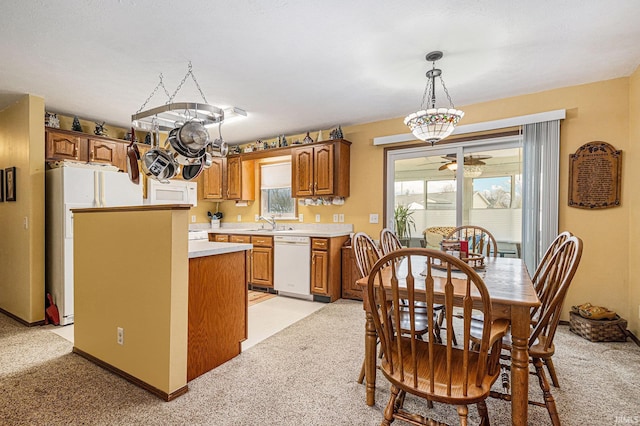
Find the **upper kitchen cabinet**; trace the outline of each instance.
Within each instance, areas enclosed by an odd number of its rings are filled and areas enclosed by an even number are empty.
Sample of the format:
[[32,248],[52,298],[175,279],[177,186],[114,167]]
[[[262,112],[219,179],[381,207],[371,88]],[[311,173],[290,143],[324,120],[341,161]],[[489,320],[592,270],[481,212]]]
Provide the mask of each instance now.
[[47,161],[54,161],[67,160],[83,162],[106,164],[112,164],[122,171],[126,171],[126,144],[129,142],[105,138],[98,136],[90,136],[78,132],[47,128],[45,132],[46,136],[45,145],[45,156]]
[[88,139],[88,145],[89,161],[90,163],[111,164],[118,167],[119,170],[126,171],[126,163],[125,159],[126,155],[126,148],[124,143],[101,139],[93,138],[94,137]]
[[350,148],[351,142],[342,139],[297,147],[292,149],[292,184],[294,196],[300,198],[315,196],[333,196],[348,197],[350,185]]
[[227,157],[227,176],[226,180],[227,184],[226,199],[247,201],[255,199],[255,181],[254,160],[244,160],[239,156]]
[[222,200],[224,197],[224,158],[213,158],[211,166],[203,172],[203,199],[213,199]]
[[60,160],[69,160],[80,161],[87,158],[87,151],[86,138],[81,135],[68,133],[59,131],[54,131],[46,130],[46,142],[45,151],[46,159],[55,161]]

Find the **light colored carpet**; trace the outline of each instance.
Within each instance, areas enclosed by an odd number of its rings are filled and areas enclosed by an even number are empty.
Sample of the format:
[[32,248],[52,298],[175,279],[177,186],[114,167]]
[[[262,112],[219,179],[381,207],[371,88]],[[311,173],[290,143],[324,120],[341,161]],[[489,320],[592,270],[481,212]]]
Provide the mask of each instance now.
[[[365,406],[365,387],[356,383],[362,360],[364,313],[359,302],[340,300],[324,308],[253,347],[227,363],[189,383],[189,392],[174,401],[167,403],[72,353],[72,344],[43,327],[27,328],[0,314],[0,424],[17,425],[363,425],[379,425],[388,396],[388,385],[379,373],[376,406]],[[553,388],[563,425],[610,425],[639,418],[637,402],[640,396],[640,349],[633,343],[590,343],[561,327],[557,336],[558,353],[554,359],[562,388]],[[420,401],[408,396],[405,406],[451,424],[458,424],[455,408],[438,403],[431,411]],[[488,399],[488,406],[492,425],[510,425],[509,403]],[[529,406],[529,425],[550,425],[546,411],[542,408]],[[540,393],[536,379],[531,376],[531,395],[540,401]],[[478,424],[476,407],[470,407],[470,424]]]

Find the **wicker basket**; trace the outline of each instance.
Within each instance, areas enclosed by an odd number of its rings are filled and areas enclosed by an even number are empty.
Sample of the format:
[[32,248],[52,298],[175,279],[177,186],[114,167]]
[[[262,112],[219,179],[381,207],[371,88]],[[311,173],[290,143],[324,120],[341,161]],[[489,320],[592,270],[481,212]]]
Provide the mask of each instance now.
[[603,342],[626,341],[627,337],[627,321],[618,316],[613,320],[594,320],[584,318],[578,314],[570,312],[570,331],[584,338],[593,342]]

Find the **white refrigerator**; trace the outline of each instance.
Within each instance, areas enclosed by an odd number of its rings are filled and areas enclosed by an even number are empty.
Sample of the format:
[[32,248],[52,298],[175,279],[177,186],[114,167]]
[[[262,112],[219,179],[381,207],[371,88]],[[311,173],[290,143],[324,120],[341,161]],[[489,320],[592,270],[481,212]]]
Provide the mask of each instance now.
[[133,184],[126,173],[119,172],[100,166],[93,167],[82,163],[69,163],[61,167],[46,170],[46,290],[52,295],[60,314],[60,324],[64,325],[74,323],[74,291],[73,282],[74,278],[73,251],[73,217],[71,209],[93,207],[107,207],[133,205],[143,205],[142,186]]

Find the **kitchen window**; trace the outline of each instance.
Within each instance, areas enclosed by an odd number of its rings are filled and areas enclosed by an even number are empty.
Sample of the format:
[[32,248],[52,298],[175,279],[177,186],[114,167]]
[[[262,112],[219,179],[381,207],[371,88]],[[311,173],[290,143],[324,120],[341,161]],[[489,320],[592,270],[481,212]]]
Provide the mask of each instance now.
[[294,198],[292,198],[291,181],[291,161],[279,163],[266,163],[260,165],[260,185],[261,215],[265,217],[274,216],[280,219],[296,219],[296,203]]

